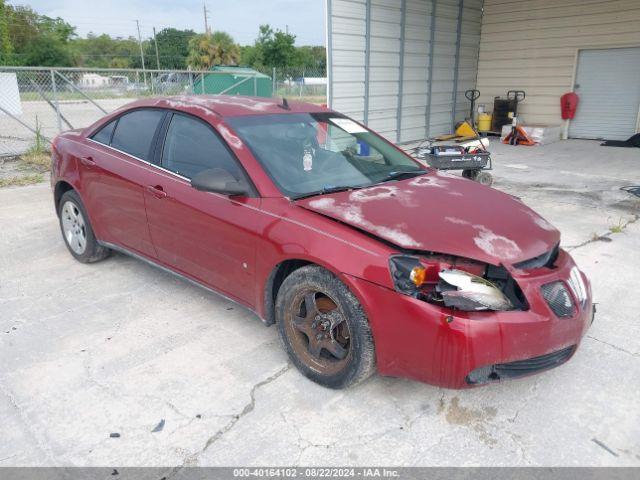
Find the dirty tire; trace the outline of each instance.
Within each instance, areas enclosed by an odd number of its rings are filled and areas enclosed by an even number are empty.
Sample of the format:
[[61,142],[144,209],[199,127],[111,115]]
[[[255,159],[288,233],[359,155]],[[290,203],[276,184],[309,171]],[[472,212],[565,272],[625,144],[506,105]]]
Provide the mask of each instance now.
[[[292,272],[283,282],[278,292],[276,303],[276,320],[283,345],[294,365],[308,378],[323,386],[335,389],[347,388],[366,380],[375,370],[375,352],[373,339],[367,318],[361,305],[345,284],[324,268],[314,265],[308,265]],[[299,330],[299,322],[303,316],[312,320],[310,324],[305,323],[305,334]],[[309,333],[327,334],[327,330],[330,337],[317,341],[310,337]],[[317,308],[313,314],[307,308],[311,295]],[[310,330],[318,317],[322,319],[316,330]],[[337,341],[341,343],[335,356],[334,346]],[[327,348],[315,348],[321,341]]]
[[479,172],[479,170],[475,169],[466,169],[462,171],[462,175],[463,177],[471,180],[475,180]]
[[[69,190],[63,194],[57,207],[60,226],[64,242],[72,256],[81,263],[91,263],[99,261],[107,257],[111,253],[109,249],[99,244],[94,234],[85,208],[77,193],[73,190]],[[80,251],[72,246],[65,232],[66,225],[64,208],[68,208],[73,207],[77,215],[81,220],[82,226],[79,230],[82,234],[85,243],[84,248]]]
[[489,172],[483,171],[479,171],[477,175],[476,176],[475,181],[476,181],[481,184],[487,186],[491,186],[493,182],[493,178],[491,174]]

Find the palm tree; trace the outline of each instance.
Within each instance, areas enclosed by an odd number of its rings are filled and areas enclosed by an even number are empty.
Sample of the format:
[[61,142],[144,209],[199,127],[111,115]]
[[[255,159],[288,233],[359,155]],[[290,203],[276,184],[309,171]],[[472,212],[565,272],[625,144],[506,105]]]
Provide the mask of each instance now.
[[207,69],[215,65],[237,65],[240,59],[240,49],[231,36],[225,32],[217,31],[210,34],[202,34],[196,35],[189,40],[189,52],[187,60],[188,64],[194,69]]

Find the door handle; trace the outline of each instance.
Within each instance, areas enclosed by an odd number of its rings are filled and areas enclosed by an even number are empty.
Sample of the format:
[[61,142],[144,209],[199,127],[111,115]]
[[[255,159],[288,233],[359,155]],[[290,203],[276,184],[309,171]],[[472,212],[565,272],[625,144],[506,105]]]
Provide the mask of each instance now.
[[87,156],[85,157],[80,157],[80,161],[83,165],[88,166],[92,166],[96,164],[96,163],[91,156]]
[[151,185],[146,187],[146,190],[150,193],[157,198],[161,199],[167,197],[167,193],[163,190],[163,186],[158,185],[153,186]]

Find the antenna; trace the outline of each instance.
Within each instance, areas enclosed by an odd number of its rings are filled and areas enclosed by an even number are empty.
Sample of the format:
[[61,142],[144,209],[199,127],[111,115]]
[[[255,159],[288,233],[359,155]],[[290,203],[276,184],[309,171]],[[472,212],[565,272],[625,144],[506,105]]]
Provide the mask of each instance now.
[[284,96],[282,99],[282,103],[278,105],[279,107],[284,109],[286,110],[290,110],[290,107],[286,98]]

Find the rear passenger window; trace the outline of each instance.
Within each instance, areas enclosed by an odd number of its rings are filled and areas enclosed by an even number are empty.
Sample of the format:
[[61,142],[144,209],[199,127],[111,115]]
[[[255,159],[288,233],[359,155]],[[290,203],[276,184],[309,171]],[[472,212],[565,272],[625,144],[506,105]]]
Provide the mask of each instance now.
[[211,127],[198,120],[179,114],[173,114],[167,133],[162,155],[162,163],[163,167],[189,179],[204,170],[216,168],[223,168],[233,175],[236,179],[240,179],[243,175],[238,164],[219,137],[214,132]]
[[131,155],[146,161],[150,161],[151,156],[152,142],[157,128],[165,113],[160,110],[143,109],[134,111],[121,116],[118,121],[111,143],[112,147],[125,152]]
[[110,144],[112,134],[117,121],[118,120],[113,120],[103,127],[96,133],[91,137],[95,141],[106,145]]

